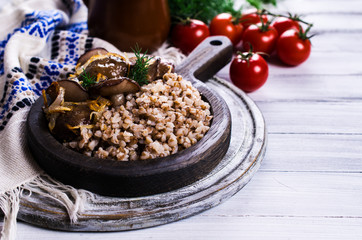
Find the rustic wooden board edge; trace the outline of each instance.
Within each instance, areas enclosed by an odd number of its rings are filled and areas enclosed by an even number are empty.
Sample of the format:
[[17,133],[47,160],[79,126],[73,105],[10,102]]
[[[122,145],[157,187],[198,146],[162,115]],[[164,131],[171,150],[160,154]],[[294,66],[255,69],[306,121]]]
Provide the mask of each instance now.
[[119,198],[105,197],[95,194],[88,197],[86,209],[80,213],[78,222],[71,223],[63,206],[53,200],[34,194],[29,198],[22,197],[18,219],[39,226],[46,228],[69,231],[120,231],[138,229],[162,225],[192,216],[209,209],[225,201],[236,193],[246,185],[260,166],[266,150],[267,140],[267,134],[264,119],[258,107],[247,95],[225,80],[218,78],[214,78],[207,83],[216,91],[228,91],[230,101],[237,96],[230,111],[239,105],[244,115],[239,116],[245,126],[248,136],[235,136],[235,131],[240,130],[235,128],[233,136],[238,139],[230,144],[240,144],[232,149],[231,153],[227,153],[225,158],[232,158],[222,161],[216,169],[203,179],[186,187],[168,193],[136,198]]

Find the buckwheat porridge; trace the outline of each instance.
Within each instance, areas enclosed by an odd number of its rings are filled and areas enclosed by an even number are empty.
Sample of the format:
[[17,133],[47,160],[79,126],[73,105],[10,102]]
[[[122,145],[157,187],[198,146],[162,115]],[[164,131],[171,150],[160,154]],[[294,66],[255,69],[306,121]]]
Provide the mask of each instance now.
[[[128,59],[119,55],[107,52],[103,49],[95,49],[89,54],[80,58],[76,67],[76,72],[67,79],[52,84],[46,91],[52,101],[49,105],[43,92],[45,103],[44,111],[49,122],[49,128],[53,135],[66,146],[89,156],[111,159],[122,161],[151,159],[170,155],[193,145],[203,137],[209,129],[211,119],[210,106],[207,102],[203,101],[199,92],[190,82],[173,72],[173,66],[159,58],[149,58],[136,53],[136,57]],[[138,76],[143,74],[143,80]]]

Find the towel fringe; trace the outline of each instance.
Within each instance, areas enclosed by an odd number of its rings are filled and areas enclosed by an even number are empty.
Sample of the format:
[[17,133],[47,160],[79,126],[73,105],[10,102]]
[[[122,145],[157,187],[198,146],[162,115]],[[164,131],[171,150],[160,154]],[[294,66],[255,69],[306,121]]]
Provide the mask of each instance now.
[[43,174],[36,177],[32,180],[19,186],[14,189],[1,194],[0,195],[0,207],[4,214],[4,222],[0,237],[1,240],[12,240],[16,238],[16,219],[19,211],[20,199],[29,197],[34,193],[38,194],[46,198],[50,198],[64,206],[67,211],[69,218],[72,223],[76,223],[80,214],[84,209],[85,203],[90,193],[84,190],[78,190],[71,186],[63,184],[45,174]]
[[168,42],[164,42],[161,47],[156,50],[156,51],[152,53],[152,55],[159,56],[172,62],[173,64],[178,65],[187,57],[181,52],[181,50],[175,47],[170,46]]
[[15,239],[16,235],[17,224],[16,223],[16,219],[19,209],[21,186],[0,195],[0,207],[4,214],[4,218],[3,227],[0,236],[1,236],[1,240],[10,240]]

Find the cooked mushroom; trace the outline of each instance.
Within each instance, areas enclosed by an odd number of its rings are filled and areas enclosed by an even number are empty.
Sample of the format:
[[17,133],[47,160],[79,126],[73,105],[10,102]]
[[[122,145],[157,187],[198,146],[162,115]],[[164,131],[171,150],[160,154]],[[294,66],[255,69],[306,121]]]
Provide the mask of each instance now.
[[87,104],[80,104],[78,105],[72,105],[72,110],[58,115],[55,121],[55,125],[53,129],[52,128],[52,133],[57,139],[69,141],[73,139],[78,135],[76,132],[78,128],[84,127],[91,126],[91,120],[90,116],[92,111]]
[[64,100],[64,101],[71,102],[80,102],[85,101],[89,99],[89,95],[86,91],[77,81],[69,80],[60,80],[56,82],[54,82],[47,88],[46,92],[50,97],[53,102],[56,97],[57,97],[58,93],[57,86],[56,87],[57,83],[59,87],[63,87],[65,89]]
[[84,53],[85,54],[81,55],[77,62],[77,66],[80,65],[78,66],[85,64],[92,56],[99,55],[105,55],[109,52],[106,49],[102,48],[97,48],[93,49]]
[[110,101],[111,101],[113,106],[115,107],[120,106],[125,104],[125,95],[123,93],[119,93],[121,94],[113,95],[110,97]]
[[152,81],[156,79],[157,75],[157,68],[160,61],[161,61],[160,58],[155,58],[151,59],[151,61],[148,66],[148,71],[147,75],[148,81]]
[[[98,81],[100,79],[109,79],[113,78],[126,76],[128,72],[129,68],[129,63],[125,61],[122,57],[114,54],[108,54],[108,55],[93,59],[84,67],[78,77],[80,81],[83,81],[85,75]],[[79,74],[79,68],[78,71]]]
[[126,77],[121,77],[117,78],[109,79],[107,80],[99,83],[95,85],[88,90],[94,94],[98,94],[102,96],[109,96],[116,95],[122,93],[134,93],[140,90],[140,88],[139,84],[135,81]]
[[[159,57],[155,57],[151,59],[148,66],[148,70],[147,77],[149,82],[153,81],[157,79],[162,79],[163,75],[167,73],[174,72],[174,68],[173,64],[165,61]],[[137,58],[130,58],[131,68],[135,63],[135,59]]]
[[[56,91],[56,96],[50,105],[49,107],[46,101],[45,103],[45,107],[43,109],[44,111],[47,115],[48,116],[54,113],[63,113],[67,111],[71,111],[72,109],[67,106],[64,106],[64,102],[65,90],[63,87],[59,87],[59,85],[58,84],[54,84]],[[44,100],[46,100],[46,97],[44,91],[43,94]]]
[[[52,84],[54,92],[51,92],[57,95],[49,107],[46,103],[43,109],[49,122],[48,126],[50,130],[55,137],[60,140],[70,140],[76,137],[75,130],[72,128],[76,127],[89,125],[91,120],[90,116],[92,111],[89,106],[88,102],[76,103],[65,102],[65,98],[64,100],[66,89],[60,86],[57,81]],[[42,93],[45,95],[45,92]]]
[[163,78],[163,75],[167,73],[173,73],[175,70],[175,68],[173,64],[168,62],[163,61],[161,60],[158,65],[157,68],[157,74],[156,79]]
[[92,121],[99,118],[101,114],[111,103],[108,99],[100,97],[94,100],[89,100],[81,102],[65,102],[64,97],[65,89],[55,84],[58,95],[49,107],[46,103],[43,109],[44,113],[45,113],[49,123],[48,124],[49,129],[54,136],[56,138],[61,141],[70,141],[72,140],[81,134],[82,129],[87,128],[94,128]]

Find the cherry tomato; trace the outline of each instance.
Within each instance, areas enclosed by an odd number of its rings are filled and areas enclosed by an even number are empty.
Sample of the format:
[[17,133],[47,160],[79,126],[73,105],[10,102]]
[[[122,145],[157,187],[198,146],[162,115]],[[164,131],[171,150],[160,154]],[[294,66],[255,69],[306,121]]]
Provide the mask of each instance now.
[[277,44],[277,54],[281,61],[285,63],[293,66],[298,65],[307,60],[310,54],[311,50],[311,43],[307,36],[306,38],[306,33],[296,31],[295,29],[291,29],[284,32],[279,38]]
[[183,23],[176,24],[173,28],[171,32],[171,41],[175,47],[180,48],[184,54],[188,54],[200,43],[206,38],[210,36],[209,28],[205,23],[199,20],[194,19],[190,19]]
[[[240,17],[240,22],[241,22],[244,28],[245,29],[251,25],[254,24],[260,23],[261,21],[260,16],[257,10],[252,9],[243,13],[241,19]],[[265,23],[269,20],[268,19],[267,15],[262,14],[261,17],[264,23]]]
[[249,51],[251,45],[254,52],[262,52],[270,55],[274,50],[278,36],[276,29],[268,24],[265,24],[259,23],[255,25],[251,25],[244,31],[243,38],[243,48],[245,51]]
[[295,30],[299,31],[299,22],[289,18],[285,17],[277,17],[273,23],[270,25],[273,26],[277,31],[279,36],[284,32],[287,30],[292,29],[297,29]]
[[210,34],[214,36],[215,35],[221,35],[225,36],[229,38],[235,47],[238,43],[239,43],[242,37],[243,31],[243,27],[241,23],[239,23],[238,19],[233,18],[232,14],[226,13],[222,13],[215,16],[210,23]]
[[260,88],[266,81],[268,77],[268,65],[264,59],[259,54],[255,53],[248,52],[246,53],[239,53],[233,60],[230,66],[230,78],[233,83],[242,90],[246,92],[252,92]]

